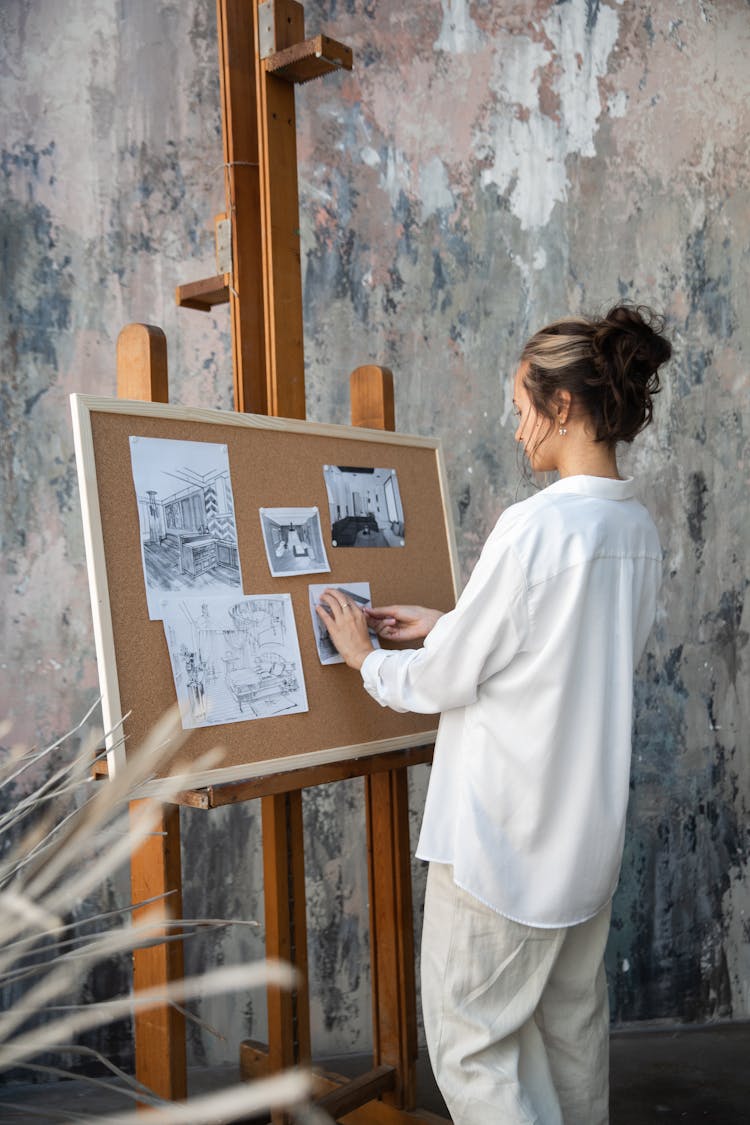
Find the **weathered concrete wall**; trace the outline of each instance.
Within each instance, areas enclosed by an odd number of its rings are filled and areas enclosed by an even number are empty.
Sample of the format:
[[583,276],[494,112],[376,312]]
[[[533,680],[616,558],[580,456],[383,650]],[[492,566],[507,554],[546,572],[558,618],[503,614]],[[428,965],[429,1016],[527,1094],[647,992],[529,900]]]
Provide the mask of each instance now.
[[[307,27],[328,31],[355,47],[356,71],[305,87],[297,94],[309,416],[348,421],[347,373],[362,361],[386,362],[396,371],[398,428],[444,437],[464,567],[468,570],[501,509],[526,490],[512,438],[510,379],[527,332],[562,312],[594,309],[622,296],[666,311],[677,354],[658,402],[657,422],[626,457],[662,530],[666,577],[659,617],[639,679],[630,833],[609,953],[614,1016],[617,1021],[750,1017],[750,892],[748,882],[747,488],[749,239],[750,9],[744,0],[429,2],[308,2]],[[3,539],[2,702],[16,720],[15,738],[44,739],[68,728],[97,694],[67,398],[70,390],[115,393],[114,346],[121,325],[140,319],[163,326],[169,338],[171,397],[179,403],[231,406],[231,363],[226,309],[209,316],[174,309],[173,285],[213,272],[212,215],[223,207],[214,2],[7,0],[0,8],[2,91],[2,479]],[[366,1048],[370,1040],[365,861],[361,837],[361,783],[351,782],[305,795],[315,1045],[320,1053]],[[262,917],[259,809],[253,804],[219,813],[184,815],[186,913]],[[204,1003],[201,1014],[228,1035],[225,1043],[196,1028],[190,1037],[195,1060],[234,1058],[238,1038],[265,1033],[262,998]],[[259,955],[261,936],[243,929],[190,947],[190,966]],[[413,771],[413,818],[417,824],[428,771]],[[415,870],[417,914],[424,872]]]

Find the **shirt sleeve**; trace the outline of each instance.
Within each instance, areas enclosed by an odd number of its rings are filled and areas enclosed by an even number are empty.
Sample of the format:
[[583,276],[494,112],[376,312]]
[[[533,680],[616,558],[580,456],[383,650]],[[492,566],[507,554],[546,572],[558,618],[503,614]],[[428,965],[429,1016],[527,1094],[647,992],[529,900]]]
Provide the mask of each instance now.
[[391,651],[380,649],[369,654],[362,665],[361,672],[365,688],[379,704],[400,712],[435,713],[474,703],[480,684],[503,669],[522,648],[528,629],[526,586],[523,571],[509,541],[497,527],[488,540],[477,564],[454,610],[441,617],[426,638],[422,649]]

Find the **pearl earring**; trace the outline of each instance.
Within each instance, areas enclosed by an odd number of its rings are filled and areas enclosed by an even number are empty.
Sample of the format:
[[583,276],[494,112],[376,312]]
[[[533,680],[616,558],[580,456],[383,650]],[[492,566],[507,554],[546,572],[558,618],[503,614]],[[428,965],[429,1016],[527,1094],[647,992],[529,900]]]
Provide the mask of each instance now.
[[562,425],[560,425],[558,431],[560,436],[565,436],[567,433],[567,428]]

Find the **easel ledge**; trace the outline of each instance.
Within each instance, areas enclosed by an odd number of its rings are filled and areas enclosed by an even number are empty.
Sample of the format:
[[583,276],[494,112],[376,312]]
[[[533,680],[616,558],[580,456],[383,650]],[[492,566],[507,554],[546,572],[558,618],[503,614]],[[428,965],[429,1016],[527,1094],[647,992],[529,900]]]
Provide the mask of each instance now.
[[[172,798],[170,803],[205,810],[236,804],[261,797],[280,794],[358,777],[364,777],[386,770],[399,769],[421,764],[431,764],[434,745],[421,745],[415,747],[390,751],[378,751],[369,756],[277,772],[254,778],[250,777],[238,781],[198,786],[182,791]],[[94,776],[102,780],[109,776],[106,759],[99,759],[94,770]],[[141,790],[139,796],[148,796],[147,791]]]

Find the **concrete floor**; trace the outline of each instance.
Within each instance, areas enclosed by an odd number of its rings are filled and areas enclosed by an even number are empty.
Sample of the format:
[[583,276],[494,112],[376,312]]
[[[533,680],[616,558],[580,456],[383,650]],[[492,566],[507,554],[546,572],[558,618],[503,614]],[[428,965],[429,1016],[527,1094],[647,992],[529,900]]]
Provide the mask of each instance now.
[[[750,1023],[695,1028],[616,1031],[611,1039],[611,1125],[661,1125],[675,1121],[683,1125],[750,1125]],[[4,1125],[58,1125],[76,1115],[98,1117],[130,1107],[127,1099],[112,1092],[97,1090],[78,1080],[60,1083],[0,1087],[0,1122]],[[426,1057],[421,1055],[418,1074],[418,1104],[425,1110],[445,1114],[444,1105],[436,1088]],[[200,1093],[236,1082],[238,1075],[234,1066],[216,1069],[190,1071],[191,1093]],[[357,1073],[368,1068],[369,1060],[350,1057],[346,1059],[325,1060],[325,1069],[345,1073]]]

